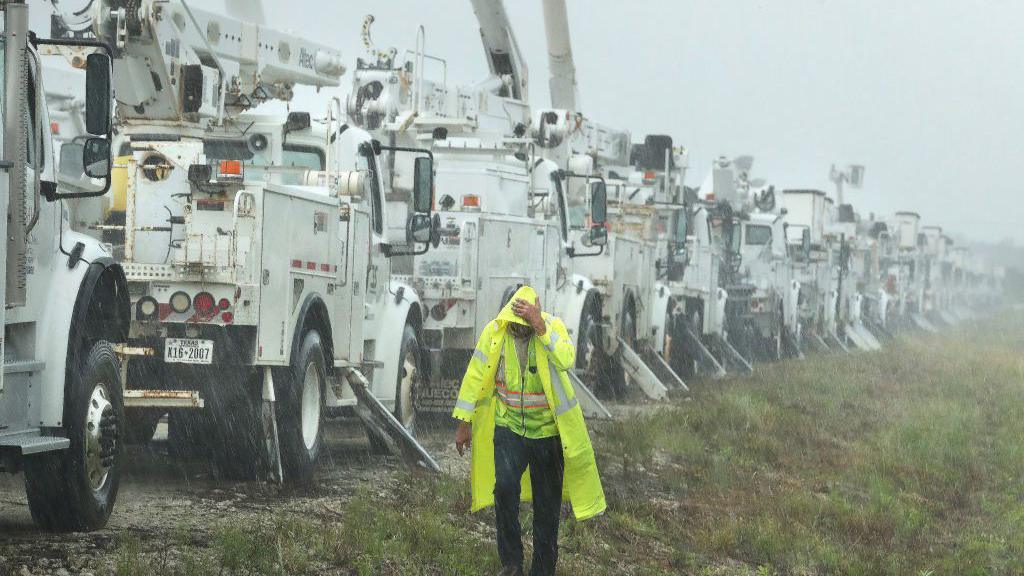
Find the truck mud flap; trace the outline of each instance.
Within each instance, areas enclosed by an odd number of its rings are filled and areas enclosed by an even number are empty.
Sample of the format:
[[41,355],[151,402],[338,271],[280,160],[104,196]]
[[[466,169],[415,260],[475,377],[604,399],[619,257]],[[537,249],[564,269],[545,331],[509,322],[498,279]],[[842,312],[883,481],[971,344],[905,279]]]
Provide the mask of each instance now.
[[682,326],[687,343],[696,352],[700,359],[701,367],[711,373],[713,378],[718,379],[724,377],[727,373],[725,369],[718,360],[704,344],[696,333],[695,334],[690,326],[685,324]]
[[575,370],[567,370],[567,374],[575,392],[581,408],[585,417],[595,419],[614,419],[611,413],[582,381]]
[[618,354],[622,365],[626,373],[633,381],[637,383],[646,396],[654,400],[664,400],[667,394],[667,389],[650,368],[645,364],[643,360],[622,338],[618,338],[619,347]]
[[400,457],[411,467],[424,469],[433,472],[440,472],[441,468],[429,453],[398,421],[390,411],[374,396],[366,379],[358,370],[348,370],[346,374],[347,381],[358,399],[356,413],[366,426],[370,428],[388,447],[393,454]]
[[672,388],[684,391],[689,393],[689,388],[683,380],[668,364],[660,355],[655,352],[648,350],[644,356],[645,361],[647,365],[663,383],[669,384]]
[[918,328],[927,332],[934,333],[938,331],[923,315],[917,313],[913,313],[909,315],[912,322]]

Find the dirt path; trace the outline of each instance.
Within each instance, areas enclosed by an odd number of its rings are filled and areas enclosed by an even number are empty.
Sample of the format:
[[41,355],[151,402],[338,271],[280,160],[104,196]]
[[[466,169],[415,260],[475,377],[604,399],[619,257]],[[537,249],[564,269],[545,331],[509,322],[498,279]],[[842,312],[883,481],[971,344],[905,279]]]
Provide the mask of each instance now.
[[[0,576],[32,574],[111,574],[114,570],[118,548],[127,540],[133,540],[148,548],[186,538],[195,546],[205,546],[211,527],[229,522],[242,524],[257,521],[285,511],[329,518],[360,486],[383,491],[402,470],[402,464],[394,458],[370,454],[361,427],[340,425],[332,428],[326,441],[327,453],[312,484],[302,488],[282,487],[261,482],[238,482],[213,478],[205,462],[173,460],[167,453],[167,445],[159,431],[156,439],[148,447],[130,447],[115,509],[106,529],[91,533],[51,534],[34,528],[27,505],[21,475],[0,475]],[[447,444],[448,431],[438,429],[426,433],[426,444],[445,469],[456,473],[468,467]],[[168,555],[176,552],[168,545]]]

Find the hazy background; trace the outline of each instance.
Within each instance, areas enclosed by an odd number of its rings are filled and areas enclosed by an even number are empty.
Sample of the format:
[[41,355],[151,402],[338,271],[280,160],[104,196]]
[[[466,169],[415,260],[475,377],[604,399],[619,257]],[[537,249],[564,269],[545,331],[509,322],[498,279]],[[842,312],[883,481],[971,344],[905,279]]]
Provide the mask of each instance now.
[[[648,133],[668,133],[692,152],[688,184],[698,186],[717,155],[754,154],[756,174],[781,187],[815,187],[833,192],[827,176],[831,163],[863,163],[867,168],[865,189],[847,195],[861,213],[917,210],[928,224],[940,224],[959,238],[1023,244],[1020,172],[1024,149],[1019,133],[1024,125],[1024,34],[1020,34],[1024,3],[1010,0],[794,0],[776,1],[732,0],[568,0],[583,111],[599,122],[631,130],[636,140]],[[487,69],[469,0],[265,0],[268,22],[340,48],[350,69],[363,53],[359,30],[365,14],[375,14],[374,39],[379,47],[413,48],[417,24],[426,25],[428,52],[447,59],[450,81],[464,83],[482,79]],[[536,107],[548,105],[546,52],[540,0],[505,0],[530,69],[532,102]],[[303,90],[295,104],[319,110],[321,97]],[[194,5],[222,9],[222,0],[195,1]],[[340,91],[347,93],[347,76]]]

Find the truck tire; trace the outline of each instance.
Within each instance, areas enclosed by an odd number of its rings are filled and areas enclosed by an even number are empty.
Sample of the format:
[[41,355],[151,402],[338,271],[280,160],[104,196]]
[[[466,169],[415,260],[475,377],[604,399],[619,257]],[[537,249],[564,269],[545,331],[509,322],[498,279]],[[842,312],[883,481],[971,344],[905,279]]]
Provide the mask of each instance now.
[[[416,394],[425,377],[424,361],[421,348],[414,327],[407,324],[403,332],[402,343],[399,359],[400,364],[397,376],[395,404],[392,412],[396,419],[415,437],[417,432],[417,422],[420,416],[416,407]],[[379,437],[373,429],[366,427],[366,432],[370,447],[370,454],[385,455],[390,453],[388,442],[384,439]]]
[[672,344],[679,343],[678,347],[673,346],[672,367],[681,378],[695,378],[698,374],[697,360],[700,354],[693,346],[685,333],[687,326],[691,332],[699,338],[703,331],[703,310],[701,306],[695,305],[687,308],[684,314],[676,318],[676,334]]
[[304,336],[297,354],[293,357],[291,368],[281,371],[281,378],[277,379],[282,384],[279,388],[278,434],[285,480],[300,483],[308,481],[312,476],[322,446],[324,402],[324,391],[327,375],[325,358],[320,336],[316,330],[309,330]]
[[64,429],[70,441],[68,450],[28,457],[25,462],[25,480],[28,503],[33,520],[44,529],[66,531],[88,531],[102,528],[106,523],[114,506],[120,481],[122,445],[119,434],[124,422],[119,362],[111,345],[105,341],[98,341],[93,345],[77,373],[71,374],[65,388]]
[[599,328],[600,304],[592,294],[587,296],[581,317],[577,340],[576,368],[589,377],[591,386],[597,375],[598,354],[600,354],[600,339]]
[[408,324],[404,328],[399,358],[394,415],[410,433],[415,436],[417,420],[416,395],[420,388],[425,374],[422,352],[414,327]]
[[[623,398],[627,395],[630,384],[624,370],[621,360],[617,357],[606,357],[607,366],[604,372],[606,381],[603,387],[609,390],[614,398]],[[634,350],[636,350],[636,316],[634,302],[630,298],[624,305],[619,337]]]

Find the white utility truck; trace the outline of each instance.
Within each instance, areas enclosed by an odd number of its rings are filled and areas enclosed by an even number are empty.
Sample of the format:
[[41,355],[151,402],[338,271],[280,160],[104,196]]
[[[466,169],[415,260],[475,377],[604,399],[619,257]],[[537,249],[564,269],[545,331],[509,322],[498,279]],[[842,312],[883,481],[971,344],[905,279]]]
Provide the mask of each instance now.
[[[567,236],[575,255],[572,283],[577,297],[582,299],[581,315],[579,322],[577,365],[606,394],[621,395],[629,382],[635,384],[651,399],[663,399],[668,389],[656,372],[673,375],[669,385],[682,383],[657,353],[663,348],[658,336],[664,334],[665,305],[655,315],[656,237],[644,233],[632,206],[637,183],[631,160],[631,134],[597,124],[581,113],[565,0],[544,0],[543,5],[549,64],[552,109],[535,111],[532,125],[537,154],[559,166],[568,207]],[[606,214],[591,209],[607,197],[608,205],[607,226],[602,223]],[[574,318],[566,318],[571,326]]]
[[[567,243],[567,208],[557,165],[532,153],[532,141],[526,137],[530,116],[527,98],[526,68],[518,54],[511,26],[500,0],[476,0],[473,4],[491,74],[481,83],[453,89],[446,84],[446,61],[424,53],[425,30],[419,29],[416,51],[397,59],[397,50],[378,50],[370,40],[371,15],[364,21],[363,38],[370,58],[358,61],[347,109],[350,120],[380,139],[399,146],[430,148],[435,158],[437,212],[441,220],[438,246],[429,253],[406,260],[402,278],[414,286],[423,301],[424,343],[431,360],[430,380],[417,390],[416,408],[425,412],[450,413],[464,368],[474,351],[479,330],[500,309],[520,284],[535,286],[545,308],[565,318],[580,319],[580,313],[570,311],[577,291],[569,282],[574,252]],[[403,210],[407,199],[394,195],[388,209]],[[582,308],[584,297],[577,297],[576,308]],[[576,322],[567,321],[574,337]],[[577,386],[586,398],[585,386]]]
[[[124,235],[123,264],[131,291],[132,315],[126,405],[136,411],[132,436],[146,439],[161,414],[171,411],[170,432],[174,444],[203,451],[225,474],[302,480],[309,477],[321,452],[324,416],[341,413],[373,414],[384,428],[371,426],[371,440],[388,444],[393,436],[415,444],[387,411],[411,426],[413,391],[424,370],[419,299],[411,288],[392,279],[390,259],[426,250],[437,223],[431,220],[433,173],[430,151],[390,149],[341,121],[341,101],[333,99],[326,118],[315,125],[309,113],[291,112],[284,122],[246,112],[265,101],[290,100],[294,85],[337,86],[344,71],[339,54],[329,48],[243,20],[192,7],[182,0],[98,1],[85,16],[63,15],[68,32],[89,32],[113,45],[120,139],[118,168],[124,170],[124,222],[103,227]],[[414,200],[398,226],[385,198],[397,190]]]
[[838,346],[835,330],[835,314],[838,297],[837,291],[839,267],[836,262],[837,254],[827,232],[829,218],[833,211],[834,201],[823,191],[811,189],[792,189],[783,191],[783,205],[786,210],[785,218],[789,245],[794,256],[795,278],[800,282],[799,309],[801,328],[801,342],[820,350],[830,350],[832,346]]
[[724,258],[723,283],[728,291],[726,322],[728,337],[744,358],[760,360],[777,360],[789,354],[798,356],[802,354],[799,344],[800,325],[797,309],[800,284],[794,277],[794,261],[786,243],[787,228],[774,187],[765,188],[762,181],[749,179],[754,159],[748,155],[732,159],[721,157],[716,159],[699,192],[704,201],[717,206],[715,210]]
[[[110,182],[111,60],[104,46],[74,42],[84,51],[99,50],[83,56],[85,105],[85,130],[89,135],[77,148],[62,148],[58,165],[43,85],[43,68],[38,49],[56,42],[30,36],[28,3],[12,0],[0,3],[0,81],[0,111],[3,117],[0,201],[8,217],[0,219],[0,232],[6,239],[0,257],[6,280],[0,287],[4,332],[0,345],[3,355],[3,371],[0,375],[0,469],[10,472],[23,471],[32,519],[47,529],[90,530],[104,526],[117,498],[121,461],[121,430],[123,423],[121,368],[114,350],[127,338],[129,306],[124,275],[107,250],[96,240],[69,230],[64,200],[78,196],[103,194]],[[87,189],[68,190],[58,184],[58,174],[78,172]]]

